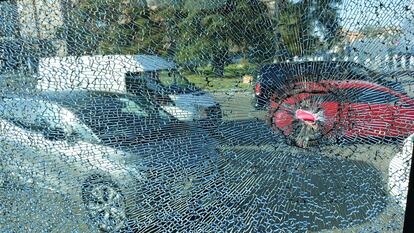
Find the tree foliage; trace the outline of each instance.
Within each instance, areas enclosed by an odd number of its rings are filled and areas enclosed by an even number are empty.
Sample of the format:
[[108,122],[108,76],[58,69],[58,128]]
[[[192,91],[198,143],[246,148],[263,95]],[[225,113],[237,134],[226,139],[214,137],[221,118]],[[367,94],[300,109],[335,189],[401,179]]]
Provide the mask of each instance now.
[[165,29],[161,18],[158,17],[156,13],[148,8],[145,0],[129,0],[125,1],[111,0],[87,0],[85,1],[80,1],[78,5],[74,7],[73,11],[67,13],[66,26],[62,30],[63,34],[66,38],[69,49],[69,54],[75,55],[84,54],[136,54],[141,53],[162,54],[165,41]]
[[224,66],[229,57],[229,40],[227,18],[228,17],[218,12],[214,14],[198,11],[189,12],[187,17],[179,24],[179,31],[178,44],[176,58],[179,63],[184,64],[189,64],[202,65],[211,62],[211,63],[216,74],[221,75],[224,70]]
[[284,0],[280,10],[280,15],[279,30],[284,44],[287,48],[291,56],[301,56],[311,54],[317,50],[327,49],[336,43],[340,38],[340,26],[338,16],[338,7],[342,0],[304,0],[293,2]]
[[267,6],[261,0],[225,0],[221,1],[193,0],[177,0],[152,10],[148,6],[146,0],[85,0],[80,2],[67,13],[67,21],[66,26],[62,31],[68,44],[70,54],[155,54],[169,56],[182,65],[189,65],[196,66],[210,64],[217,76],[222,76],[225,66],[235,54],[242,55],[251,62],[259,65],[272,61],[277,51],[280,47],[277,43],[275,32],[280,32],[282,44],[291,55],[305,55],[322,48],[328,47],[338,36],[339,28],[337,7],[341,0],[305,0],[292,2],[288,0],[282,1],[277,23],[272,17]]
[[188,12],[187,16],[179,25],[180,34],[178,38],[178,46],[177,60],[182,63],[193,63],[200,64],[211,63],[213,70],[217,75],[222,76],[225,64],[229,62],[231,56],[231,52],[246,54],[252,62],[262,63],[270,60],[274,52],[273,32],[268,28],[271,28],[271,19],[267,8],[261,1],[255,0],[229,0],[225,4],[218,8],[210,9],[193,9]]

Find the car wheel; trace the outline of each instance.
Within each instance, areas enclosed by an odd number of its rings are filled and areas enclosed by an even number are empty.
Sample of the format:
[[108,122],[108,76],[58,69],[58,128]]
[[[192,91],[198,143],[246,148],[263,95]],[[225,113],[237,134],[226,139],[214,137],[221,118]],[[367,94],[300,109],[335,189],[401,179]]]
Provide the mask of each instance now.
[[120,230],[124,227],[126,221],[125,206],[125,199],[119,187],[112,181],[101,176],[95,175],[97,176],[92,176],[86,180],[82,188],[82,198],[88,213],[93,222],[97,225],[100,231],[105,232],[116,232]]
[[[319,140],[323,137],[322,128],[322,121],[319,120],[312,123],[312,124],[305,121],[299,119],[295,117],[292,126],[292,132],[289,136],[292,142],[293,142],[298,146],[304,148],[311,146],[317,145]],[[301,101],[296,107],[296,113],[300,109],[313,109],[312,113],[319,116],[323,114],[323,110],[317,107],[313,106],[310,101]]]
[[[321,104],[323,101],[333,101],[333,96],[327,93],[315,95],[311,95],[310,93],[301,93],[295,90],[295,94],[281,101],[277,108],[271,112],[270,120],[272,127],[282,131],[287,138],[289,142],[299,147],[305,148],[310,146],[314,146],[326,141],[334,140],[335,139],[329,136],[332,135],[332,131],[336,122],[336,113],[332,114],[335,111],[330,111],[327,113],[326,109]],[[303,96],[308,96],[304,98]]]

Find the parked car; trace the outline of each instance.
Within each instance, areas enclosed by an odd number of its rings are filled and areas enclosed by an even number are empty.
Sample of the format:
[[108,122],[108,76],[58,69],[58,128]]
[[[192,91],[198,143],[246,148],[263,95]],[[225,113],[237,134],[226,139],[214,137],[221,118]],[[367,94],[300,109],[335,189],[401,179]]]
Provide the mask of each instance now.
[[221,121],[222,114],[220,104],[208,93],[197,88],[188,81],[185,77],[181,76],[174,63],[158,56],[150,55],[111,55],[109,56],[54,57],[41,59],[39,67],[37,89],[44,91],[79,90],[90,90],[105,91],[125,93],[131,93],[139,95],[147,95],[158,101],[162,108],[180,120],[188,122],[195,122],[206,127],[216,127]]
[[0,163],[2,167],[1,173],[20,177],[21,182],[33,181],[40,187],[67,195],[75,201],[79,201],[95,225],[102,231],[114,232],[125,227],[130,219],[136,224],[136,230],[156,229],[160,232],[165,224],[186,219],[194,218],[192,208],[207,208],[214,200],[214,192],[218,192],[216,180],[218,173],[215,161],[218,157],[214,143],[203,130],[179,121],[149,100],[139,96],[93,91],[79,91],[65,92],[47,92],[36,96],[25,95],[13,96],[4,96],[0,102],[0,134],[1,152]]
[[129,92],[138,95],[148,95],[153,97],[162,107],[162,108],[182,121],[190,122],[195,121],[201,126],[207,128],[216,128],[220,123],[222,119],[222,113],[220,104],[208,93],[198,88],[191,83],[175,68],[173,69],[166,69],[149,72],[145,72],[141,74],[134,73],[128,75],[130,82]]
[[412,158],[414,151],[413,145],[414,139],[414,134],[404,140],[403,145],[401,149],[395,156],[391,161],[389,166],[388,173],[388,187],[390,194],[394,198],[393,202],[394,201],[404,209],[406,208],[406,204],[409,184],[411,164]]
[[397,138],[405,138],[414,133],[414,100],[403,94],[386,87],[365,81],[355,80],[344,81],[332,80],[326,80],[317,82],[297,82],[290,92],[283,95],[276,93],[271,98],[268,121],[273,129],[280,131],[298,146],[305,147],[328,140],[365,138],[370,141],[376,138],[391,140]]
[[289,90],[289,85],[294,84],[295,80],[299,80],[305,77],[313,79],[312,81],[324,79],[333,80],[331,79],[340,80],[375,80],[379,79],[378,74],[357,63],[346,61],[306,61],[304,62],[281,63],[264,65],[261,69],[257,78],[255,86],[255,92],[254,105],[256,109],[265,109],[269,107],[270,98],[276,91],[283,92]]
[[413,97],[414,97],[414,72],[412,71],[395,71],[391,72],[386,73],[386,80],[392,82],[400,84],[401,88],[403,92],[407,93],[408,96]]

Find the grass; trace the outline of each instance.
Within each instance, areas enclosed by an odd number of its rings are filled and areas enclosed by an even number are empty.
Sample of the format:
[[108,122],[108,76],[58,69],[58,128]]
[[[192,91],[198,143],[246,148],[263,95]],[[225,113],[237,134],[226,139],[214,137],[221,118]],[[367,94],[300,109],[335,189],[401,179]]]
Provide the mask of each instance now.
[[219,77],[214,74],[211,66],[200,67],[194,72],[192,72],[187,70],[183,71],[183,75],[191,82],[201,89],[212,91],[217,90],[248,90],[252,88],[252,84],[242,83],[243,77],[249,75],[255,77],[256,75],[256,66],[249,64],[231,64],[226,66],[224,70],[224,77]]

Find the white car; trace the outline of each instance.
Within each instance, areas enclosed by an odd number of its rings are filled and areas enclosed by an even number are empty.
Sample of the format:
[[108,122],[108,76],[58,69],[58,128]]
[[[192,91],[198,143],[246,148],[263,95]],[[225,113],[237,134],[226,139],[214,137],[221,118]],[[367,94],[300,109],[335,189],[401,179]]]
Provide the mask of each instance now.
[[389,168],[389,179],[388,184],[391,195],[400,206],[404,209],[406,208],[406,204],[408,189],[408,185],[409,181],[413,148],[414,134],[404,140],[403,146],[401,151],[391,160]]
[[[73,114],[47,102],[21,99],[5,99],[1,108],[0,133],[2,176],[2,184],[10,179],[17,180],[24,183],[35,183],[37,186],[69,195],[85,205],[85,209],[100,229],[108,231],[119,230],[125,220],[125,200],[122,193],[129,187],[131,183],[143,181],[145,176],[139,169],[139,161],[133,165],[125,163],[132,158],[132,154],[99,144],[99,139],[92,134],[85,125],[77,121]],[[107,194],[111,198],[104,198]]]
[[156,99],[163,109],[182,121],[189,122],[197,122],[201,127],[212,128],[217,127],[222,118],[222,113],[220,104],[214,99],[212,95],[196,87],[192,84],[175,69],[165,70],[167,69],[143,73],[130,80],[139,83],[142,79],[143,85],[136,84],[136,89],[131,88],[130,92],[140,95],[147,94]]
[[209,94],[197,88],[178,72],[176,64],[161,57],[153,55],[111,55],[105,56],[98,55],[94,56],[77,56],[59,57],[41,58],[39,64],[39,68],[37,76],[38,80],[36,88],[41,91],[53,91],[86,90],[102,91],[122,93],[133,93],[139,95],[148,95],[152,98],[157,99],[163,108],[168,112],[181,121],[198,123],[204,127],[215,127],[221,122],[222,114],[220,104]]
[[218,173],[215,161],[218,157],[213,144],[208,138],[207,134],[201,129],[184,124],[146,100],[132,95],[98,92],[73,91],[69,92],[44,93],[37,96],[5,96],[0,101],[0,172],[3,183],[10,179],[25,183],[35,183],[37,187],[55,191],[67,195],[80,205],[90,217],[92,221],[101,231],[114,232],[126,228],[126,222],[132,219],[138,225],[137,229],[144,231],[148,228],[162,228],[162,223],[156,218],[160,213],[165,214],[169,212],[180,213],[184,217],[191,212],[191,203],[202,203],[208,205],[213,202],[210,189],[215,184]]

